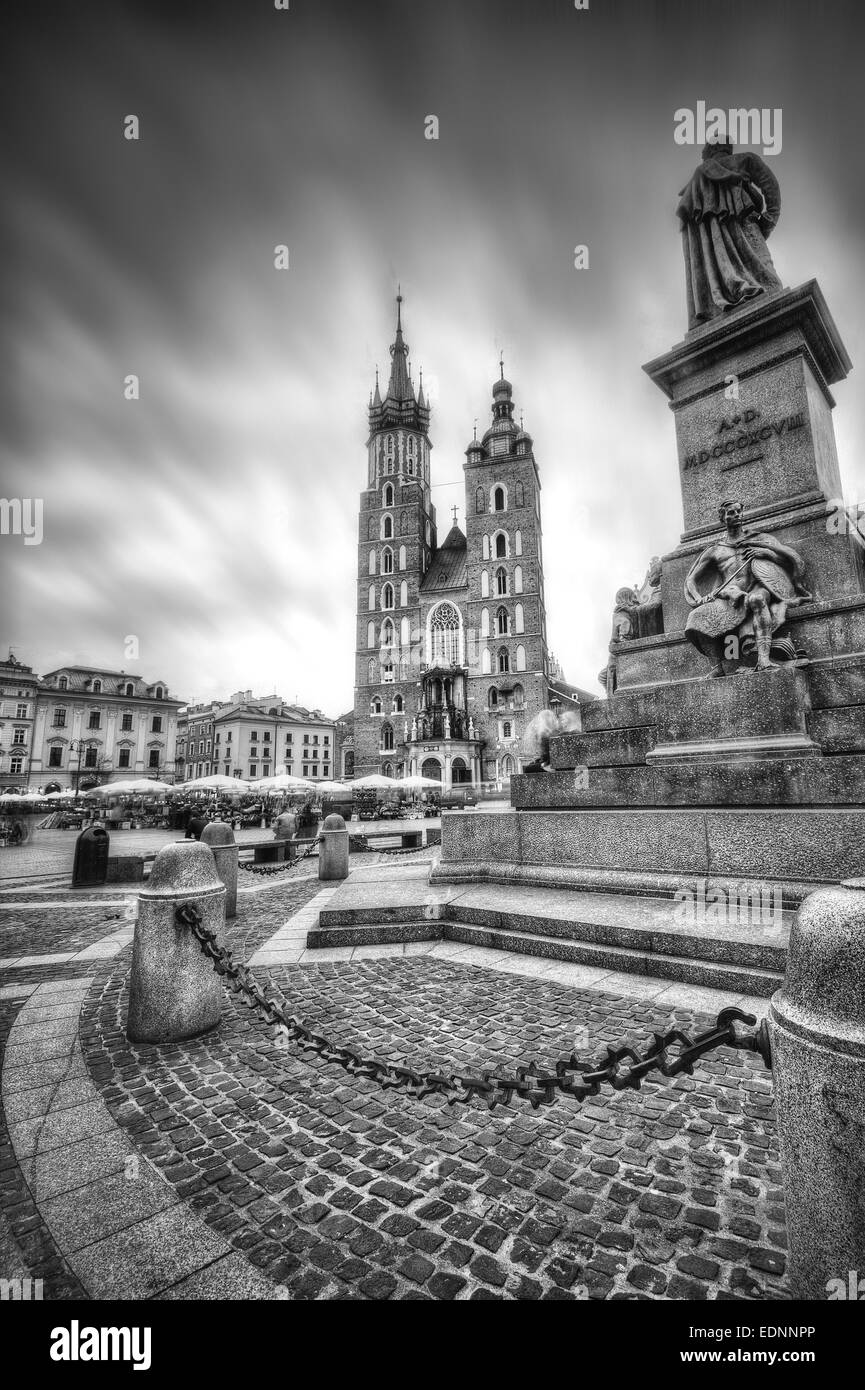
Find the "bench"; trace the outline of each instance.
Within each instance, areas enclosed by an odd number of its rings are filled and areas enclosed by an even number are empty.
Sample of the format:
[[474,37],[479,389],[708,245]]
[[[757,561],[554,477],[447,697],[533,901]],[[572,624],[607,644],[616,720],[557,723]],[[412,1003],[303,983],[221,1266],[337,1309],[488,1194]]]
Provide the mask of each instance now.
[[401,849],[419,849],[426,846],[441,844],[441,830],[437,827],[406,831],[392,831],[382,830],[358,833],[351,830],[349,843],[350,849],[356,852],[382,847],[382,842],[399,840]]

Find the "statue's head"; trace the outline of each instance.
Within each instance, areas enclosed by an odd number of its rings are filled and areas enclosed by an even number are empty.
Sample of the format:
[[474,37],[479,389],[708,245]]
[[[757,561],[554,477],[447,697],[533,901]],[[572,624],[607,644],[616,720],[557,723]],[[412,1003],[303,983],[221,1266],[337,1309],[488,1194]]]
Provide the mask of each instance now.
[[633,588],[627,587],[623,587],[616,592],[615,599],[615,604],[616,608],[623,608],[627,609],[637,606],[639,602],[638,594]]
[[703,161],[720,156],[733,154],[734,145],[727,137],[719,137],[703,146],[701,157]]
[[722,524],[726,526],[732,523],[734,524],[742,519],[744,510],[744,506],[742,502],[736,499],[729,499],[721,502],[718,510],[719,518]]

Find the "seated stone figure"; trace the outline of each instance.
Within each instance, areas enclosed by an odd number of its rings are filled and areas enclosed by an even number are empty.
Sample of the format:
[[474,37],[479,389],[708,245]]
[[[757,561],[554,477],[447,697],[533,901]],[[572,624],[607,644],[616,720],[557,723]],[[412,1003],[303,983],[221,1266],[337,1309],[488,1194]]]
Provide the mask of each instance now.
[[[743,503],[730,499],[719,506],[719,517],[726,530],[722,538],[706,547],[696,559],[684,581],[685,595],[692,608],[685,627],[685,635],[711,662],[710,677],[724,677],[726,660],[733,663],[738,674],[778,667],[773,655],[789,662],[798,655],[786,626],[787,612],[813,597],[804,585],[805,566],[800,555],[769,533],[753,532],[743,526]],[[720,581],[704,594],[696,583],[708,574]],[[756,655],[755,666],[750,665],[751,656]]]

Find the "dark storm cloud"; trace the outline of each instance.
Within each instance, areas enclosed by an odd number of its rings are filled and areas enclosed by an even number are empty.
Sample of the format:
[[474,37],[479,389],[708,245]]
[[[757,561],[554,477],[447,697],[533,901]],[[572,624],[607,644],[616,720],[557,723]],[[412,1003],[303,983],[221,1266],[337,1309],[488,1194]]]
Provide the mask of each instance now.
[[[45,498],[45,542],[37,548],[2,540],[8,636],[38,668],[73,658],[124,665],[123,637],[139,635],[142,671],[163,675],[184,696],[274,685],[334,711],[351,703],[357,497],[365,477],[365,406],[377,361],[386,376],[396,280],[403,282],[407,339],[433,397],[434,474],[442,525],[461,498],[463,452],[476,416],[484,427],[501,348],[542,467],[550,639],[571,678],[591,687],[603,661],[614,589],[642,577],[649,555],[674,546],[682,525],[671,415],[639,365],[681,338],[685,322],[681,253],[674,215],[676,196],[698,155],[672,143],[674,109],[696,103],[783,108],[783,150],[775,160],[784,206],[772,249],[785,284],[818,275],[855,362],[861,358],[864,294],[855,6],[798,4],[602,3],[581,14],[569,3],[334,4],[296,2],[286,14],[263,4],[41,6],[13,44],[17,100],[4,215],[15,268],[6,300],[8,358],[2,446],[4,494]],[[865,495],[863,406],[843,384],[836,389],[841,463],[849,493]],[[123,116],[141,117],[141,141],[122,140]],[[590,245],[591,270],[573,270],[573,246]],[[273,270],[273,247],[290,245],[291,270]],[[141,400],[122,399],[128,372],[141,377]],[[439,142],[422,138],[427,113],[441,119]]]

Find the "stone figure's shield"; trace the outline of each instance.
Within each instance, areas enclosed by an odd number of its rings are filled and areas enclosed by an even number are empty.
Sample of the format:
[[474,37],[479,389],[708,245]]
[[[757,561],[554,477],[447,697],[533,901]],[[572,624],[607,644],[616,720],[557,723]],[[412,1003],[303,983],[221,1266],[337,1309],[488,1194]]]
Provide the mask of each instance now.
[[686,622],[686,632],[697,632],[712,638],[722,637],[741,626],[743,618],[743,609],[741,604],[734,604],[724,599],[716,599],[693,608]]

